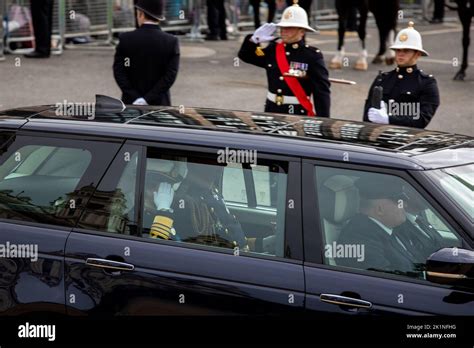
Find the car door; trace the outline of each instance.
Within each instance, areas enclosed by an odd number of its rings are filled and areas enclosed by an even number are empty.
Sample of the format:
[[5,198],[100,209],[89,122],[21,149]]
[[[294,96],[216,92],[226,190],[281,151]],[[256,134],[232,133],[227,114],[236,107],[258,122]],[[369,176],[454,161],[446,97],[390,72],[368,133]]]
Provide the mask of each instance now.
[[78,218],[86,200],[105,171],[107,165],[121,144],[105,143],[96,140],[87,140],[57,135],[39,136],[33,133],[19,132],[7,138],[2,131],[0,138],[0,314],[20,314],[30,312],[46,312],[65,313],[64,282],[64,247],[68,236]]
[[[406,172],[363,166],[306,160],[303,166],[303,180],[308,190],[304,190],[304,209],[305,269],[307,298],[306,308],[315,314],[332,313],[351,315],[423,315],[427,314],[446,315],[474,315],[474,292],[469,289],[431,283],[426,280],[425,261],[430,254],[444,247],[472,248],[463,240],[460,228],[422,188]],[[429,218],[428,224],[421,223],[421,218]],[[436,231],[427,230],[427,224]],[[403,194],[394,196],[396,192]]]
[[[69,314],[136,315],[193,315],[299,313],[304,310],[304,281],[302,261],[302,246],[300,196],[300,164],[296,159],[260,154],[254,164],[274,183],[273,196],[276,210],[261,214],[261,209],[254,208],[253,212],[247,211],[248,220],[233,213],[220,192],[222,184],[228,185],[229,176],[224,176],[224,169],[234,164],[219,160],[219,149],[150,143],[128,142],[118,155],[67,242],[66,253],[68,279],[66,287]],[[157,209],[166,202],[161,193],[165,187],[174,192],[165,209]],[[250,195],[244,182],[235,180],[235,191]],[[253,168],[248,167],[243,174],[255,185]],[[270,182],[261,187],[262,195],[270,195]],[[241,233],[247,238],[242,242]],[[291,209],[287,209],[289,199]]]

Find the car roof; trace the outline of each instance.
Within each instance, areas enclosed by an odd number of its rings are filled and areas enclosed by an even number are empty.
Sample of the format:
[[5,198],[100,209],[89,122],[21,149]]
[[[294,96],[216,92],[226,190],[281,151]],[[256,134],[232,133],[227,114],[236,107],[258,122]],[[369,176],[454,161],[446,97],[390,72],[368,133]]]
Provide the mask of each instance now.
[[0,128],[20,128],[26,130],[35,130],[121,137],[135,139],[196,144],[207,146],[222,146],[227,143],[229,147],[249,148],[277,154],[316,157],[325,160],[341,160],[341,152],[352,153],[351,162],[418,170],[439,168],[460,165],[474,162],[473,153],[474,137],[413,128],[328,118],[308,117],[249,111],[233,111],[207,108],[163,107],[149,107],[127,106],[125,110],[112,112],[108,111],[95,110],[94,114],[86,114],[72,104],[71,108],[58,115],[56,105],[34,106],[0,111]]

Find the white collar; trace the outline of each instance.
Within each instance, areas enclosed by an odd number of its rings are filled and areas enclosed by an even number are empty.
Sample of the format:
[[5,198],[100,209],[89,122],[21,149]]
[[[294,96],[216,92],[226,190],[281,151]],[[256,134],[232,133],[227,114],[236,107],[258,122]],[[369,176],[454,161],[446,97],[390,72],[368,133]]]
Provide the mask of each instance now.
[[391,236],[392,234],[392,229],[391,229],[380,222],[374,218],[369,216],[368,217],[378,225],[386,232]]

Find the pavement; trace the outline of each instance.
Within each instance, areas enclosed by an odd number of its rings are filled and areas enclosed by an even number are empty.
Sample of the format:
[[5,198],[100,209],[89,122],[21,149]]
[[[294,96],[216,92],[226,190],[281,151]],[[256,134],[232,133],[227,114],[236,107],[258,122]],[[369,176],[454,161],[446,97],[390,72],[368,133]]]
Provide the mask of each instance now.
[[[38,104],[52,104],[63,101],[74,102],[93,102],[95,93],[119,97],[120,92],[113,78],[112,70],[114,47],[90,48],[77,46],[67,50],[60,56],[55,56],[45,60],[29,60],[21,56],[9,55],[0,64],[0,109],[5,109]],[[198,42],[181,39],[182,56],[179,75],[171,91],[173,105],[183,105],[187,107],[205,107],[240,110],[262,111],[266,95],[266,76],[264,70],[239,61],[237,54],[245,32],[238,37],[228,41],[210,42]],[[444,131],[474,136],[474,53],[471,53],[470,65],[465,82],[452,81],[453,76],[459,68],[462,52],[460,23],[455,21],[448,21],[443,24],[431,25],[421,23],[415,27],[423,34],[424,48],[430,52],[430,56],[419,61],[419,66],[426,72],[434,75],[438,82],[441,96],[441,105],[427,129]],[[379,70],[390,70],[394,67],[369,64],[369,71],[361,72],[353,69],[359,48],[358,38],[351,34],[346,37],[346,50],[350,66],[337,71],[331,70],[330,77],[354,80],[358,84],[354,86],[332,84],[332,118],[352,120],[361,120],[363,107],[369,87]],[[335,53],[337,42],[336,30],[323,30],[318,34],[309,34],[307,38],[309,44],[319,47],[325,56],[327,66]],[[366,41],[370,59],[377,50],[378,36],[376,29],[370,26]],[[399,29],[407,26],[401,22]]]

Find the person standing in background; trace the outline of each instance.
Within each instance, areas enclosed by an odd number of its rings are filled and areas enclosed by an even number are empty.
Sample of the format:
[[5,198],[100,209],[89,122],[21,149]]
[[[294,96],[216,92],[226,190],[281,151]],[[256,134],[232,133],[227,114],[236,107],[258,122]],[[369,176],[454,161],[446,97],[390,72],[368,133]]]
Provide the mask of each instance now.
[[312,0],[302,0],[298,1],[290,0],[286,0],[287,6],[291,6],[295,3],[296,3],[305,10],[308,16],[308,23],[311,24],[311,10]]
[[[381,124],[387,124],[419,128],[425,128],[431,120],[440,104],[440,97],[437,82],[433,75],[428,74],[418,67],[417,62],[421,56],[428,56],[428,52],[423,49],[421,33],[414,29],[414,22],[409,22],[408,27],[398,33],[394,44],[389,48],[395,50],[397,67],[391,71],[383,73],[381,71],[372,84],[365,104],[363,120]],[[373,98],[375,91],[377,91],[378,97]]]
[[137,19],[140,27],[134,31],[122,34],[115,54],[113,69],[115,79],[122,92],[122,100],[125,104],[144,105],[171,105],[170,89],[174,83],[178,74],[180,54],[179,41],[174,35],[163,32],[160,26],[160,21],[165,20],[162,16],[163,10],[163,0],[138,0],[136,5],[137,11]]
[[253,8],[254,14],[254,21],[255,29],[256,29],[261,26],[260,21],[260,3],[264,1],[267,3],[268,7],[268,15],[267,22],[270,23],[273,21],[275,14],[276,8],[276,4],[275,0],[250,0],[250,2]]
[[430,20],[430,23],[433,24],[443,23],[444,21],[444,15],[445,11],[444,6],[444,0],[434,0],[434,11],[432,20]]
[[[309,25],[306,11],[295,3],[284,10],[280,24],[268,23],[263,25],[253,33],[246,36],[239,51],[238,57],[245,62],[266,69],[268,84],[268,91],[265,103],[265,112],[271,112],[304,116],[330,117],[330,85],[328,73],[321,50],[305,43],[304,36],[307,31],[316,32]],[[281,40],[274,36],[276,28],[280,26]],[[263,48],[260,44],[268,44]]]
[[223,40],[227,40],[226,17],[226,13],[224,4],[224,0],[207,0],[207,20],[208,24],[209,32],[205,38],[205,40],[214,41]]
[[52,34],[53,12],[53,8],[54,0],[31,0],[31,8],[35,39],[35,49],[33,52],[23,55],[28,58],[49,58],[51,53],[51,38]]

